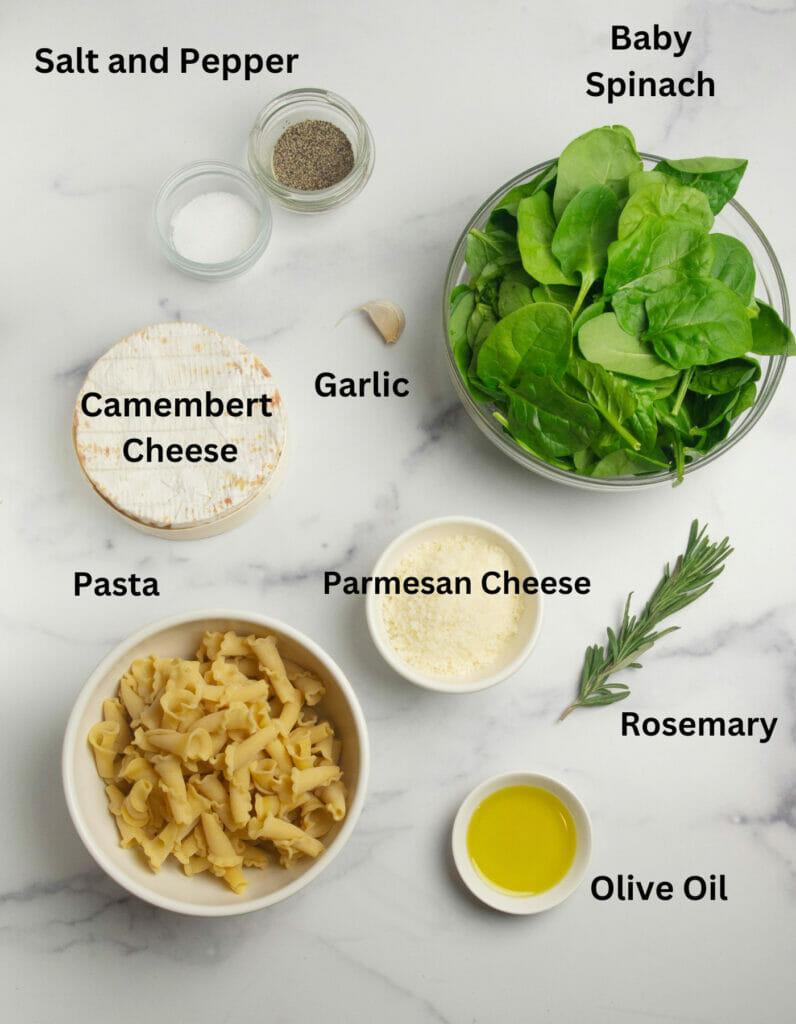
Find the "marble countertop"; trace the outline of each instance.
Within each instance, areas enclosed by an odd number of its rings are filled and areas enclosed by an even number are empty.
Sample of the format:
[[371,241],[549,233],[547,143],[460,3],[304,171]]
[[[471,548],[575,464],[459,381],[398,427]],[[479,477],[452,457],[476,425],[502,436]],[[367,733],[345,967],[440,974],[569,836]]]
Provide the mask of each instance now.
[[[499,184],[599,123],[626,122],[644,150],[682,156],[710,152],[750,157],[741,199],[766,231],[790,282],[796,281],[793,184],[794,7],[788,2],[674,4],[656,12],[663,27],[693,30],[693,41],[683,58],[609,53],[611,22],[651,29],[637,4],[473,2],[234,3],[58,3],[46,0],[7,17],[0,74],[7,106],[2,324],[4,458],[0,464],[4,694],[0,933],[6,1019],[25,1024],[113,1019],[125,1024],[150,1016],[204,1023],[240,1020],[479,1024],[503,1022],[781,1024],[792,1019],[794,819],[793,757],[796,582],[792,571],[796,376],[791,368],[759,425],[731,454],[679,486],[610,497],[563,488],[530,475],[495,450],[466,418],[449,381],[439,329],[442,281],[450,250],[473,209]],[[91,669],[113,644],[157,618],[201,607],[232,607],[275,615],[314,637],[342,665],[358,692],[369,727],[373,760],[368,802],[348,846],[316,883],[278,906],[245,917],[203,921],[160,911],[127,894],[98,870],[69,822],[60,786],[60,742],[70,707]],[[109,345],[141,326],[167,319],[197,320],[237,337],[268,364],[284,393],[293,431],[293,458],[279,495],[247,525],[214,539],[178,545],[137,533],[108,511],[81,479],[69,437],[72,405],[87,368]],[[516,535],[546,573],[589,575],[594,585],[588,598],[550,598],[537,650],[519,674],[492,690],[456,698],[417,690],[389,671],[367,637],[363,598],[323,596],[323,569],[365,574],[394,535],[422,519],[452,513],[486,517]],[[236,281],[208,284],[189,279],[163,262],[150,229],[150,205],[159,182],[178,165],[209,157],[243,164],[247,132],[259,108],[281,90],[304,85],[329,87],[353,101],[373,129],[378,154],[372,180],[353,204],[319,217],[301,217],[276,208],[271,247],[253,271]],[[562,907],[535,918],[507,918],[474,903],[455,877],[447,847],[459,800],[483,777],[519,767],[551,773],[574,788],[593,816],[594,850],[589,876],[629,874],[646,881],[725,874],[727,902],[598,902],[585,884]],[[618,708],[579,712],[559,726],[554,719],[574,691],[584,648],[601,637],[631,588],[644,599],[697,516],[737,549],[712,595],[677,617],[683,628],[650,653],[633,683],[632,708],[643,714],[778,716],[774,739],[621,738]],[[44,76],[32,71],[36,48],[150,51],[163,46],[300,52],[295,74],[246,83],[203,76]],[[585,96],[585,73],[630,68],[681,75],[700,67],[716,79],[716,98],[606,101]],[[410,398],[325,401],[312,390],[316,374],[367,375],[378,368],[410,378]],[[74,598],[73,573],[156,575],[160,598]],[[361,317],[337,318],[363,301],[383,294],[404,305],[408,327],[397,345],[386,349]]]

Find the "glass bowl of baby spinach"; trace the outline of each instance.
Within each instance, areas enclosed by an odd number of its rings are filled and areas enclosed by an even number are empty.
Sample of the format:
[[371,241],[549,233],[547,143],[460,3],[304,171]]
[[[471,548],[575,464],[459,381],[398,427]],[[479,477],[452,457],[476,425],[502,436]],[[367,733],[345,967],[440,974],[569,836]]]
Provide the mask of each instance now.
[[662,483],[677,484],[696,469],[714,462],[752,429],[772,399],[794,346],[787,291],[778,259],[760,227],[733,197],[748,162],[715,157],[673,161],[638,152],[629,129],[616,126],[592,130],[569,144],[558,159],[538,164],[502,185],[477,210],[457,241],[446,275],[443,316],[449,365],[458,395],[475,424],[506,455],[544,477],[591,490],[629,490]]

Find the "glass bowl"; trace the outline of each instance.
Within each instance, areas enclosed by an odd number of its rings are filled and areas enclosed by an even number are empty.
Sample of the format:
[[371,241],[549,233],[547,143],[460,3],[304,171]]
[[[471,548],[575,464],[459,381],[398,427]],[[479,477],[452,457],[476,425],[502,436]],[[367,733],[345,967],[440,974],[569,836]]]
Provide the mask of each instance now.
[[[156,233],[161,249],[168,260],[179,269],[196,278],[221,280],[237,276],[251,267],[260,257],[268,245],[272,227],[272,217],[267,197],[250,175],[234,166],[219,162],[197,162],[185,166],[176,171],[163,182],[156,197],[153,211]],[[256,210],[259,220],[259,229],[254,241],[244,250],[232,258],[223,262],[205,263],[187,259],[173,246],[171,221],[176,212],[197,196],[211,192],[228,192],[242,197]]]
[[[309,88],[293,90],[278,96],[261,110],[250,132],[248,146],[248,163],[252,174],[273,199],[285,207],[300,212],[322,212],[347,202],[359,194],[371,176],[375,157],[374,142],[368,125],[354,107],[338,94],[322,89]],[[275,145],[285,130],[292,125],[307,120],[320,120],[332,123],[348,137],[354,153],[354,165],[348,175],[329,188],[314,190],[297,190],[286,186],[276,179],[273,169],[273,154]]]
[[[519,446],[494,418],[492,403],[476,403],[461,379],[448,338],[449,296],[453,288],[470,280],[464,257],[469,230],[484,228],[491,210],[501,197],[511,189],[531,180],[555,161],[547,160],[521,173],[497,189],[478,209],[465,227],[456,244],[447,269],[443,299],[443,323],[445,346],[449,367],[458,396],[475,425],[505,454],[531,471],[551,480],[593,491],[629,491],[676,481],[676,471],[668,471],[637,476],[593,478],[553,466]],[[790,307],[782,270],[773,249],[759,226],[740,204],[732,199],[716,217],[714,229],[734,236],[744,243],[752,255],[757,276],[755,293],[776,310],[786,324],[790,326]],[[772,398],[784,371],[787,357],[783,355],[770,357],[755,355],[762,372],[755,404],[736,419],[727,438],[702,457],[683,467],[685,476],[713,462],[740,441],[760,419]],[[642,153],[646,170],[662,158]]]

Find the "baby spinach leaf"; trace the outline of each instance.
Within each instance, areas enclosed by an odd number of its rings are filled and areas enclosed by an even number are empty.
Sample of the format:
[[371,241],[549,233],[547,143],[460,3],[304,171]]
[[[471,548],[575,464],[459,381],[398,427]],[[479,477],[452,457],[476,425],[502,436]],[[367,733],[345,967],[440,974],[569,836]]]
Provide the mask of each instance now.
[[593,451],[589,448],[573,453],[572,455],[575,470],[583,475],[587,475],[590,468],[597,460]]
[[689,408],[686,404],[681,404],[675,413],[674,407],[678,397],[674,394],[670,397],[655,400],[653,404],[657,418],[660,424],[681,435],[691,435],[693,425]]
[[600,364],[604,369],[644,379],[654,380],[673,376],[672,367],[658,358],[651,346],[637,337],[622,330],[614,313],[603,313],[581,326],[578,336],[578,344],[583,355],[590,362]]
[[735,392],[709,397],[690,393],[688,399],[689,411],[694,424],[688,444],[699,454],[705,454],[728,436],[733,421],[753,405],[756,397],[756,384],[752,380],[741,385]]
[[658,440],[658,424],[653,402],[651,398],[642,402],[637,398],[637,408],[633,415],[626,421],[628,429],[639,442],[641,452],[650,452],[656,447]]
[[556,176],[557,163],[554,162],[528,182],[523,183],[509,190],[492,210],[487,221],[487,231],[496,229],[505,230],[516,233],[517,208],[521,200],[543,190],[552,193]]
[[472,230],[468,235],[465,250],[465,262],[470,273],[471,281],[477,279],[490,257],[490,249],[489,244],[486,240],[486,234],[481,231]]
[[637,405],[635,397],[625,383],[619,378],[614,377],[598,365],[573,356],[567,367],[567,373],[575,379],[586,391],[591,402],[603,418],[637,451],[640,447],[640,442],[621,424],[635,413]]
[[583,325],[604,312],[606,303],[604,299],[600,298],[591,303],[590,305],[582,309],[576,318],[573,324],[573,336],[577,334]]
[[474,349],[483,342],[497,322],[493,309],[488,305],[476,300],[473,310],[467,323],[466,334],[470,346]]
[[468,374],[464,378],[464,382],[466,387],[474,401],[479,404],[494,404],[502,399],[501,393],[488,389],[476,378]]
[[602,428],[598,435],[594,438],[591,444],[591,450],[595,456],[595,460],[598,461],[606,455],[619,449],[626,446],[627,442],[608,424],[602,421]]
[[631,173],[628,178],[628,189],[631,196],[637,191],[649,184],[660,182],[665,182],[671,180],[669,177],[661,172],[652,170],[648,171],[642,170]]
[[551,243],[552,252],[567,276],[580,274],[581,286],[571,314],[576,315],[587,293],[597,279],[606,271],[608,248],[616,234],[617,223],[619,216],[619,205],[613,190],[603,185],[592,185],[579,192],[568,204],[559,222]]
[[468,369],[471,359],[471,350],[466,337],[458,340],[452,344],[452,350],[455,362],[463,379],[467,377]]
[[486,232],[498,231],[502,231],[516,235],[516,216],[505,209],[493,209],[490,214],[486,226]]
[[[625,421],[625,426],[628,431],[639,443],[638,452],[643,453],[649,453],[656,449],[658,444],[658,425],[656,413],[651,399],[646,399],[643,404],[639,402],[638,406],[632,416]],[[604,429],[592,443],[591,449],[599,459],[610,453],[620,449],[628,450],[628,443],[625,438],[615,431],[612,426],[606,425]]]
[[554,162],[529,181],[516,186],[507,192],[496,205],[492,212],[494,214],[501,211],[516,219],[518,206],[521,200],[544,190],[550,190],[555,183],[558,162]]
[[664,470],[669,468],[669,464],[662,453],[656,456],[643,454],[622,449],[618,449],[605,456],[591,468],[590,475],[599,478],[636,475]]
[[534,449],[527,441],[514,436],[511,432],[508,419],[505,414],[499,411],[493,411],[493,418],[503,426],[506,433],[509,434],[517,445],[521,448],[537,458],[541,459],[549,464],[571,472],[574,468],[574,464],[571,456],[564,456],[556,457],[549,455],[544,455]]
[[509,401],[506,415],[509,432],[542,456],[560,457],[586,448],[601,425],[598,416],[589,405],[572,399],[551,379],[528,373],[515,387],[503,386]]
[[571,285],[575,283],[575,278],[564,273],[553,254],[551,246],[556,227],[549,195],[542,191],[521,200],[517,210],[518,227],[517,240],[523,266],[527,273],[543,284],[560,284]]
[[[477,343],[481,345],[498,321],[490,307],[484,305],[477,301],[467,325],[467,341],[474,350]],[[488,325],[488,328],[485,332],[484,325]]]
[[556,380],[564,374],[571,352],[571,318],[562,306],[551,303],[535,303],[517,310],[500,321],[494,328],[477,353],[477,375],[489,388],[513,384],[521,374],[529,371]]
[[680,185],[671,179],[663,182],[654,182],[643,186],[631,194],[621,213],[618,224],[617,237],[621,239],[632,233],[638,226],[650,218],[667,215],[674,216],[677,220],[687,221],[708,232],[713,225],[714,217],[706,196],[696,189]]
[[654,170],[663,172],[682,184],[688,185],[701,191],[707,196],[714,214],[718,213],[729,200],[734,196],[748,163],[745,159],[706,157],[677,160],[661,160]]
[[485,401],[484,392],[493,400],[497,393],[478,380],[476,370],[478,354],[482,346],[498,322],[492,308],[477,301],[467,326],[467,339],[470,356],[467,374],[467,384],[472,394],[480,401]]
[[579,192],[592,185],[608,185],[620,200],[628,196],[628,175],[643,168],[642,162],[637,152],[632,135],[624,126],[605,126],[588,132],[573,140],[563,151],[558,162],[558,171],[553,202],[553,208],[556,219],[560,220],[567,206]]
[[[702,415],[699,419],[699,427],[694,427],[691,431],[710,429],[725,419],[731,419],[733,411],[738,402],[741,392],[737,390],[726,394],[711,396],[697,396],[703,404]],[[692,420],[697,419],[691,406]]]
[[638,226],[631,235],[612,243],[608,250],[608,262],[604,284],[605,294],[610,295],[624,288],[633,288],[649,294],[683,276],[700,276],[708,274],[713,261],[713,252],[709,234],[695,225],[678,220],[675,216],[667,215],[651,218]]
[[539,285],[533,289],[533,300],[536,302],[554,302],[571,311],[575,303],[579,288],[562,285]]
[[473,333],[471,343],[473,355],[477,355],[480,347],[489,337],[498,325],[498,318],[491,308],[479,305],[475,307],[480,314],[480,322]]
[[473,349],[470,341],[480,344],[494,325],[495,319],[490,309],[482,305],[478,308],[477,298],[473,290],[467,284],[459,286],[452,291],[450,299],[451,309],[448,321],[448,331],[454,359],[461,375],[463,382],[474,399],[479,402],[493,401],[496,395],[486,394],[480,382],[473,382],[470,377],[470,372],[473,362]]
[[612,126],[613,130],[623,134],[629,141],[635,150],[635,139],[631,130],[624,125],[618,124]]
[[[688,397],[689,411],[694,424],[691,431],[691,437],[683,440],[688,445],[709,450],[703,447],[709,441],[711,447],[727,436],[732,420],[744,410],[749,397],[746,384],[741,389],[727,394],[714,396],[692,395]],[[754,401],[755,385],[751,383],[751,397]]]
[[[625,332],[639,336],[646,326],[646,315],[644,304],[646,293],[640,289],[630,287],[621,289],[611,296],[610,303],[620,326]],[[679,277],[674,273],[672,276],[675,280]]]
[[648,297],[645,304],[649,325],[643,339],[651,342],[657,354],[676,369],[685,369],[693,366],[710,364],[742,355],[752,347],[752,333],[744,305],[734,292],[719,280],[707,278],[688,280],[663,289]]
[[722,420],[704,434],[698,442],[702,454],[707,453],[718,444],[725,440],[729,434],[732,424],[732,418],[729,417]]
[[710,272],[711,276],[720,280],[739,296],[746,307],[752,302],[756,275],[752,257],[748,249],[740,240],[722,233],[712,233],[710,238],[713,249],[713,263]]
[[696,277],[708,274],[714,258],[709,234],[695,225],[678,220],[676,216],[666,215],[652,218],[642,223],[628,236],[611,244],[608,251],[608,265],[604,281],[604,292],[611,297],[611,305],[623,330],[633,334],[641,333],[646,324],[645,299],[650,295],[687,277]]
[[505,275],[500,283],[497,302],[498,314],[502,319],[518,309],[534,302],[534,281],[520,268],[515,268]]
[[562,389],[571,397],[577,401],[582,402],[589,403],[590,401],[588,393],[584,387],[569,373],[565,373],[561,379],[557,382]]
[[478,353],[486,340],[498,322],[496,316],[490,308],[477,302],[467,326],[468,342],[468,348],[470,355],[465,382],[472,396],[479,402],[494,401],[500,398],[500,392],[494,388],[490,388],[479,379],[476,372]]
[[740,414],[753,406],[756,398],[757,388],[753,380],[741,386],[739,390],[739,398],[730,415],[731,420],[737,418]]
[[498,303],[499,289],[501,278],[485,280],[480,283],[476,290],[477,298],[478,302],[489,307],[496,316],[498,316]]
[[763,355],[796,354],[796,344],[793,333],[789,327],[783,322],[776,311],[761,300],[756,299],[759,309],[756,317],[751,320],[752,342],[750,346],[751,351]]
[[482,291],[486,285],[494,282],[496,283],[495,300],[498,286],[501,278],[508,272],[515,268],[520,266],[519,252],[512,254],[507,254],[497,257],[485,264],[479,276],[475,282],[477,288]]
[[676,392],[680,378],[680,374],[676,373],[669,377],[656,380],[646,380],[625,376],[621,378],[625,383],[641,405],[648,400],[655,400],[667,398]]
[[454,342],[466,333],[466,326],[475,304],[475,293],[468,284],[461,284],[452,290],[449,300],[450,311],[448,321],[448,331],[450,339]]
[[545,169],[538,174],[529,184],[534,186],[534,192],[545,191],[552,195],[557,177],[558,165],[558,161],[554,161]]
[[488,281],[505,273],[507,269],[519,263],[519,253],[516,239],[513,233],[501,230],[483,231],[474,228],[468,235],[465,252],[465,261],[471,274],[471,283],[479,287]]
[[464,284],[452,290],[450,298],[450,312],[448,320],[448,333],[456,363],[463,377],[467,372],[470,360],[471,352],[467,334],[467,325],[475,306],[475,294],[468,285]]
[[738,390],[749,381],[754,382],[760,378],[761,370],[757,361],[744,357],[720,362],[710,366],[696,367],[690,381],[689,390],[697,394],[708,395],[722,394]]

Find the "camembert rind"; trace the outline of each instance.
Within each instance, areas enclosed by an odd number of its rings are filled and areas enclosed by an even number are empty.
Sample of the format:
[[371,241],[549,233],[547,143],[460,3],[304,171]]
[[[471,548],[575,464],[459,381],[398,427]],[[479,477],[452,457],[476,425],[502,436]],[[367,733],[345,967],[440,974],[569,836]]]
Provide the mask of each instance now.
[[[74,444],[85,476],[102,498],[137,526],[167,536],[207,536],[236,525],[272,494],[282,475],[287,441],[287,424],[281,396],[267,368],[247,348],[234,339],[195,323],[169,323],[150,326],[117,343],[91,367],[77,400],[74,421]],[[121,399],[131,397],[203,398],[207,390],[225,403],[231,398],[255,399],[266,393],[270,415],[201,417],[89,416],[82,410],[82,397],[89,392]],[[159,444],[236,444],[236,462],[172,462],[130,463],[121,452],[128,437],[150,437]]]

